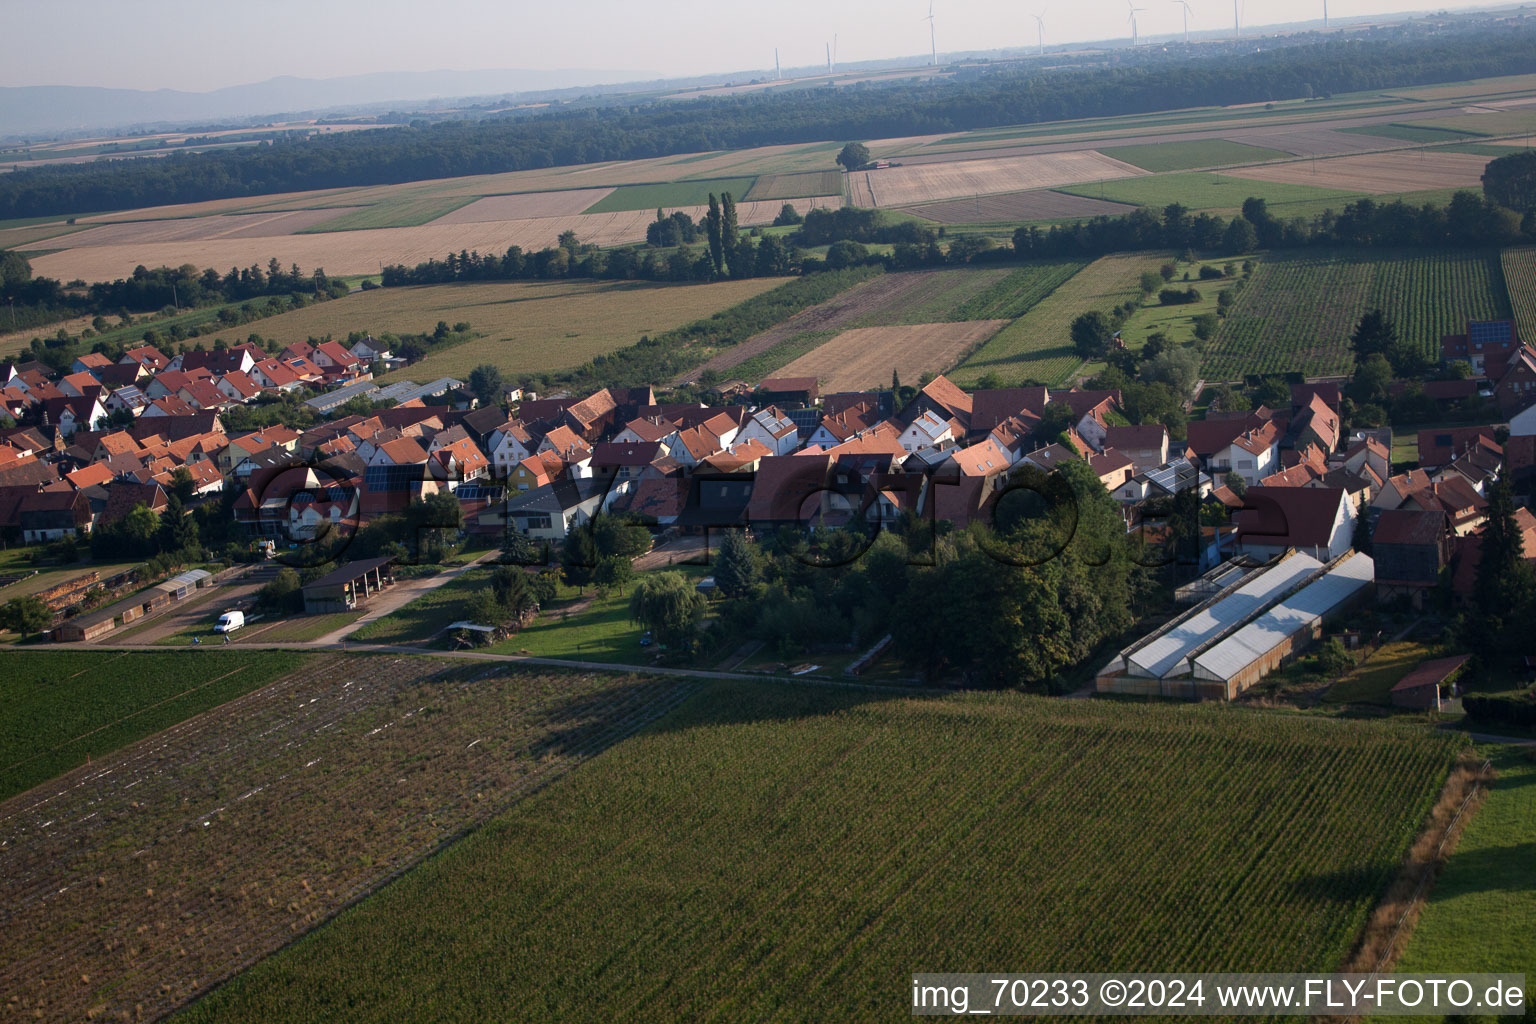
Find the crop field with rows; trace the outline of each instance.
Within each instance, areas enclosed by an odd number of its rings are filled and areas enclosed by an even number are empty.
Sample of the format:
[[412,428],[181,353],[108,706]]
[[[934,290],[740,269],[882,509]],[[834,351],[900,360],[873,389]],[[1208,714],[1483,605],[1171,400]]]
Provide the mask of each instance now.
[[1519,338],[1536,338],[1536,248],[1526,247],[1505,250],[1501,256],[1502,268],[1513,314],[1517,322]]
[[887,1019],[910,1012],[903,980],[912,970],[964,970],[997,963],[1035,970],[1327,971],[1338,967],[1425,819],[1459,747],[1457,741],[1404,726],[1201,707],[1054,701],[1008,693],[922,696],[751,682],[709,682],[675,712],[510,810],[406,877],[191,1007],[187,1020],[225,1023],[322,1020],[344,1008],[347,1019],[832,1020]]
[[[1089,309],[1107,312],[1120,303],[1139,298],[1139,274],[1146,269],[1156,270],[1168,257],[1164,253],[1104,256],[1072,274],[976,351],[947,376],[961,386],[971,386],[988,372],[996,372],[1010,386],[1028,378],[1055,385],[1064,382],[1083,362],[1074,352],[1069,334],[1072,320]],[[1054,273],[1065,273],[1072,265],[1060,266]]]
[[280,651],[204,656],[207,652],[170,653],[86,651],[46,652],[15,650],[4,654],[4,671],[0,673],[0,801],[56,776],[272,681],[304,664],[305,654]]
[[[380,883],[675,707],[695,685],[683,679],[548,673],[419,658],[335,656],[311,659],[301,671],[0,805],[1,905],[7,910],[0,978],[10,1014],[51,1020],[156,1019],[301,935]],[[250,655],[209,651],[199,657],[210,666],[239,663]]]
[[1468,320],[1509,317],[1509,302],[1497,251],[1338,251],[1276,253],[1262,262],[1221,327],[1202,370],[1211,380],[1235,380],[1246,374],[1298,371],[1311,375],[1344,374],[1353,366],[1348,341],[1362,313],[1381,307],[1396,324],[1400,337],[1415,343],[1426,356],[1436,357],[1441,335],[1461,332]]

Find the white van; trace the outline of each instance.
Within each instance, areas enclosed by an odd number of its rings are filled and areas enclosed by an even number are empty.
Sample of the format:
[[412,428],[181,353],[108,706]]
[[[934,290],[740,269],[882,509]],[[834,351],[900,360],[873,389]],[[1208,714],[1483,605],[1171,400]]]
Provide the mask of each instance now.
[[229,633],[242,628],[245,623],[243,612],[239,611],[228,611],[221,616],[214,628],[214,633]]

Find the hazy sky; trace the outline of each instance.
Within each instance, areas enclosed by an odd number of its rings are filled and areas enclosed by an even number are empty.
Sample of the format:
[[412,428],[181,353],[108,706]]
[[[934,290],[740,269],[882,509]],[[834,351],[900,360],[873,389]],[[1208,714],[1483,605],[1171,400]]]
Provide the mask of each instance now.
[[[202,91],[284,75],[323,78],[376,71],[521,68],[538,69],[590,68],[647,71],[666,77],[771,67],[776,45],[785,66],[822,63],[825,43],[838,34],[838,59],[849,61],[925,53],[928,49],[927,0],[778,0],[769,4],[688,0],[327,0],[0,0],[0,85],[81,85]],[[1127,37],[1127,0],[933,0],[939,52],[1034,44],[1034,13],[1044,10],[1046,43]],[[1320,17],[1322,0],[1242,0],[1245,26]],[[1142,35],[1178,31],[1182,20],[1177,0],[1137,0]],[[1192,0],[1191,29],[1230,28],[1234,17],[1229,0]],[[1386,13],[1404,8],[1404,0],[1332,0],[1329,13],[1335,17]],[[1439,9],[1480,5],[1454,0]]]

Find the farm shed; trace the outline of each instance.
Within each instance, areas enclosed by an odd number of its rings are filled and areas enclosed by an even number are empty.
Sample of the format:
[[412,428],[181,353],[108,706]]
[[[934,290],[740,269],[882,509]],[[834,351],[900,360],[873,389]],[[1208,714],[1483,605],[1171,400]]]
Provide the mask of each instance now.
[[1409,673],[1394,686],[1391,692],[1392,703],[1396,707],[1426,710],[1438,710],[1442,707],[1441,688],[1453,680],[1470,659],[1471,655],[1461,655],[1425,662]]
[[[1123,670],[1129,676],[1155,680],[1184,675],[1189,672],[1189,655],[1212,638],[1246,622],[1306,578],[1322,569],[1322,563],[1305,554],[1293,553],[1270,567],[1249,575],[1208,602],[1198,606],[1173,621],[1125,654]],[[1159,693],[1155,685],[1149,692]]]
[[1350,610],[1372,594],[1375,562],[1368,556],[1351,551],[1330,565],[1328,571],[1277,603],[1237,631],[1192,656],[1193,687],[1198,697],[1231,699],[1289,660],[1321,634],[1324,623]]
[[116,606],[110,606],[78,615],[62,623],[55,631],[55,639],[59,642],[87,642],[112,631],[116,626],[114,610]]
[[393,582],[391,571],[393,557],[388,556],[347,563],[302,588],[306,614],[318,614],[351,610]]

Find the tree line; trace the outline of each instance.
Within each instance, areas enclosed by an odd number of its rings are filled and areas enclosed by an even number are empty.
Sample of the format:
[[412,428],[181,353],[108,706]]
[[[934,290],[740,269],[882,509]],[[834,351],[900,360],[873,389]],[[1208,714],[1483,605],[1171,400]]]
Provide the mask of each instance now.
[[496,116],[477,121],[417,122],[399,128],[274,140],[262,145],[149,159],[125,159],[25,168],[0,176],[0,218],[59,215],[316,189],[368,185],[831,139],[895,137],[1200,106],[1238,104],[1525,73],[1536,70],[1536,27],[1484,22],[1460,29],[1378,31],[1369,38],[1339,37],[1274,42],[1260,52],[1226,52],[1196,57],[1183,50],[1085,58],[1079,66],[1049,70],[1004,68],[933,82],[779,91],[677,102],[623,102],[601,109],[577,108]]

